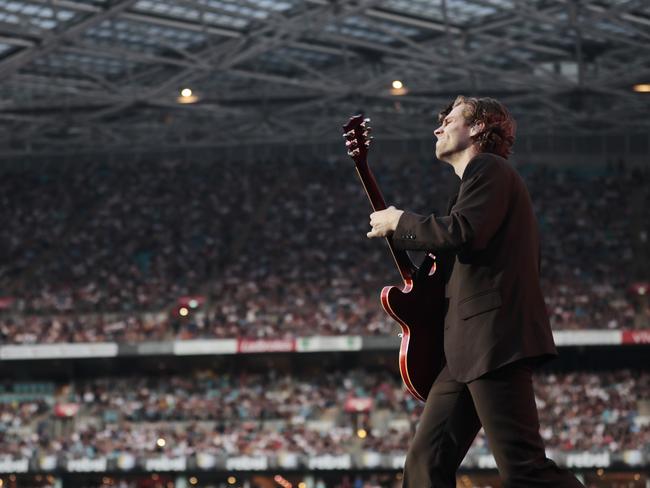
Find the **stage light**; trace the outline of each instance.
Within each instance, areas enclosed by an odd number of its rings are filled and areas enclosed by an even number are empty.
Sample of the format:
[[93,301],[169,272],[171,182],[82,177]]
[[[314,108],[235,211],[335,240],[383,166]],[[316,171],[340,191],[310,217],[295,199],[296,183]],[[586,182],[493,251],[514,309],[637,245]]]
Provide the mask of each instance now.
[[298,484],[298,488],[306,488],[306,486],[307,486],[305,482],[301,482]]
[[198,479],[197,478],[193,476],[194,477],[190,477],[189,480],[190,484],[195,485],[198,483]]
[[638,93],[650,93],[650,83],[645,83],[643,84],[637,84],[633,86],[633,90]]
[[192,308],[197,308],[198,306],[198,301],[195,299],[190,299],[188,303],[189,307]]
[[178,312],[180,316],[185,317],[189,314],[189,309],[185,307],[181,307]]
[[166,444],[166,442],[164,438],[158,438],[156,442],[157,446],[162,447],[164,447]]
[[367,431],[364,429],[358,429],[357,434],[358,437],[362,439],[365,439],[367,436]]
[[233,484],[235,484],[237,480],[236,479],[234,476],[230,476],[227,478],[227,482],[232,485]]
[[390,93],[395,96],[400,96],[404,95],[408,93],[408,90],[404,84],[401,80],[394,80],[391,86]]
[[602,477],[604,473],[604,470],[601,468],[600,467],[597,471],[597,475],[600,477]]
[[177,101],[180,103],[187,104],[195,103],[198,99],[198,98],[193,92],[190,88],[183,88],[180,93],[180,96],[177,97]]

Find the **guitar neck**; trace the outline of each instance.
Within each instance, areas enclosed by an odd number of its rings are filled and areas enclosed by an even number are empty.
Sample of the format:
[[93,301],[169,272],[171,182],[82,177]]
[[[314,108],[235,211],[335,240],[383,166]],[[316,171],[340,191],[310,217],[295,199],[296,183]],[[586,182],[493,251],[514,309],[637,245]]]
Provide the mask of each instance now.
[[[367,164],[363,165],[356,165],[357,172],[374,211],[385,210],[387,206],[374,176]],[[391,236],[387,236],[386,240],[397,267],[403,280],[406,281],[411,280],[415,267],[412,262],[406,251],[402,250],[396,249],[392,241]]]

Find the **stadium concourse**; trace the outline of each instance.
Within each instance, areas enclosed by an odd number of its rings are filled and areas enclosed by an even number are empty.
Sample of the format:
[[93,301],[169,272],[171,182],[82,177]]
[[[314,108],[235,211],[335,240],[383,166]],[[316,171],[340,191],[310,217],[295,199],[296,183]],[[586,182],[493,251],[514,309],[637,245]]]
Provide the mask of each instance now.
[[[650,140],[650,2],[635,0],[0,0],[0,488],[401,488],[404,459],[424,406],[406,391],[398,370],[399,327],[380,309],[379,290],[400,278],[384,242],[367,240],[369,205],[341,139],[341,125],[360,110],[372,118],[374,140],[369,161],[388,203],[424,214],[443,213],[459,181],[452,170],[432,156],[436,114],[459,94],[496,97],[511,109],[518,126],[512,163],[528,185],[540,228],[542,288],[560,356],[534,373],[535,393],[547,455],[576,474],[587,488],[650,488]],[[502,488],[491,447],[481,431],[460,466],[456,488]]]

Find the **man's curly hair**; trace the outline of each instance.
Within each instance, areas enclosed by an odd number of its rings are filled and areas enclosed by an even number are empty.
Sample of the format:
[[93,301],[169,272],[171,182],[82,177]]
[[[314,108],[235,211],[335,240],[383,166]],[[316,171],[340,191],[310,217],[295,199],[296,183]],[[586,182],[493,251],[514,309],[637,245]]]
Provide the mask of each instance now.
[[477,144],[480,152],[493,153],[507,159],[512,152],[511,148],[515,140],[516,123],[506,107],[495,99],[487,97],[478,98],[459,95],[455,100],[439,113],[438,118],[440,123],[458,104],[464,104],[463,117],[469,126],[483,122],[484,130],[471,138]]

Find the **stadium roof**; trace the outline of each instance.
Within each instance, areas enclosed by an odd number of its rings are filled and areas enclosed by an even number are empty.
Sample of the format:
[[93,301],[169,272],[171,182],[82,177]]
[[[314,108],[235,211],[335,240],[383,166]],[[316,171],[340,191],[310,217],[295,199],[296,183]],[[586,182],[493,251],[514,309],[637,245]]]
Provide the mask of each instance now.
[[[51,150],[80,147],[160,147],[182,145],[239,145],[258,142],[330,141],[339,136],[339,128],[352,113],[362,109],[373,118],[375,130],[390,138],[429,134],[435,124],[434,114],[458,93],[495,96],[506,102],[518,119],[520,131],[564,133],[607,133],[650,129],[650,93],[634,93],[632,86],[650,82],[650,2],[646,0],[589,1],[585,0],[0,0],[0,132],[5,150]],[[401,90],[390,89],[394,79],[405,83]],[[192,90],[191,96],[179,96],[184,87]]]

